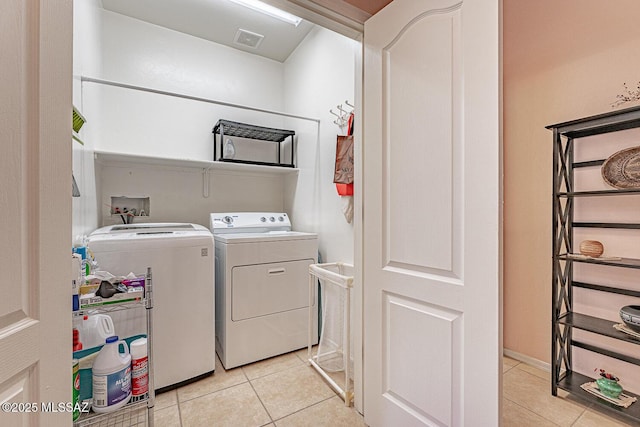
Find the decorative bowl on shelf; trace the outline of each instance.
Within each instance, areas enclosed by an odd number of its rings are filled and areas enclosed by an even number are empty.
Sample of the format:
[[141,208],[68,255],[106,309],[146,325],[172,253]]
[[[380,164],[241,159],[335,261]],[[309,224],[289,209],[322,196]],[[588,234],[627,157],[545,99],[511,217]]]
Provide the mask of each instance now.
[[612,155],[603,163],[601,171],[604,181],[609,185],[615,188],[622,189],[629,189],[640,188],[640,146],[627,148],[617,152]]
[[624,324],[632,330],[640,333],[640,305],[630,305],[620,308],[619,314]]
[[616,380],[609,379],[601,377],[596,380],[599,389],[605,396],[617,399],[621,393],[622,393],[623,389]]
[[594,240],[583,240],[579,246],[580,254],[587,256],[596,258],[601,256],[603,254],[604,250],[603,244],[601,242]]
[[618,384],[619,378],[612,374],[607,372],[603,369],[599,369],[600,377],[595,381],[601,393],[606,396],[615,399],[617,399],[624,389]]

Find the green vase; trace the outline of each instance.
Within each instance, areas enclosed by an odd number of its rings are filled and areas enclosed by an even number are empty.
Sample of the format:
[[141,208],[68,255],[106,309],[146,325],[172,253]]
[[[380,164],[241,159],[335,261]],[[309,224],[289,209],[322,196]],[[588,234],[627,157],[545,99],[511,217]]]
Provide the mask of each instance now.
[[624,389],[619,385],[617,381],[605,378],[598,378],[596,381],[599,389],[605,396],[617,399]]

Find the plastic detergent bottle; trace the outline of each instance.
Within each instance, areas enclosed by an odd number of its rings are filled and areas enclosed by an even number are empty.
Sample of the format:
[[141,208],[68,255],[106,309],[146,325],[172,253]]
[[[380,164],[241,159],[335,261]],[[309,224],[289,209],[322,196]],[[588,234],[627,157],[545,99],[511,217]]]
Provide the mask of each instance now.
[[147,338],[139,338],[130,343],[130,347],[132,362],[132,397],[144,396],[148,391],[148,366],[147,343]]
[[[93,364],[92,370],[93,376],[93,402],[92,409],[98,413],[112,412],[124,406],[131,399],[131,356],[127,345],[124,340],[119,340],[118,336],[112,336],[106,339],[106,343],[100,351]],[[125,352],[120,352],[121,345]]]
[[113,321],[109,315],[103,314],[95,314],[90,316],[85,315],[77,327],[80,333],[80,340],[84,348],[87,349],[99,346],[105,343],[106,339],[115,335],[115,329]]

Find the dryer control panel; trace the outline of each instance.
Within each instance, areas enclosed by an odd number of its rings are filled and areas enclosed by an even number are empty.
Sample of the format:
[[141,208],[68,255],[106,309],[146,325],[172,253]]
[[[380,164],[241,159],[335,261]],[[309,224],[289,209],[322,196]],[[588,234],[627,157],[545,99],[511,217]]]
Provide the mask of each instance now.
[[291,224],[287,213],[273,212],[242,212],[240,213],[210,213],[210,228],[213,233],[223,233],[227,232],[240,233],[256,233],[274,231],[291,231]]

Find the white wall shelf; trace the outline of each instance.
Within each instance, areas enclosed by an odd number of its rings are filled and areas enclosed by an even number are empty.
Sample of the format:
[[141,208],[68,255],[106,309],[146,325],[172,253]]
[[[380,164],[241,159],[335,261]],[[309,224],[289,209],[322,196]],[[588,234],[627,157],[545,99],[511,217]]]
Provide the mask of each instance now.
[[99,163],[107,165],[122,164],[133,164],[155,166],[190,168],[202,170],[217,171],[227,171],[276,175],[298,174],[299,168],[284,168],[259,165],[230,163],[202,160],[169,158],[112,152],[96,150],[94,153],[94,157]]

